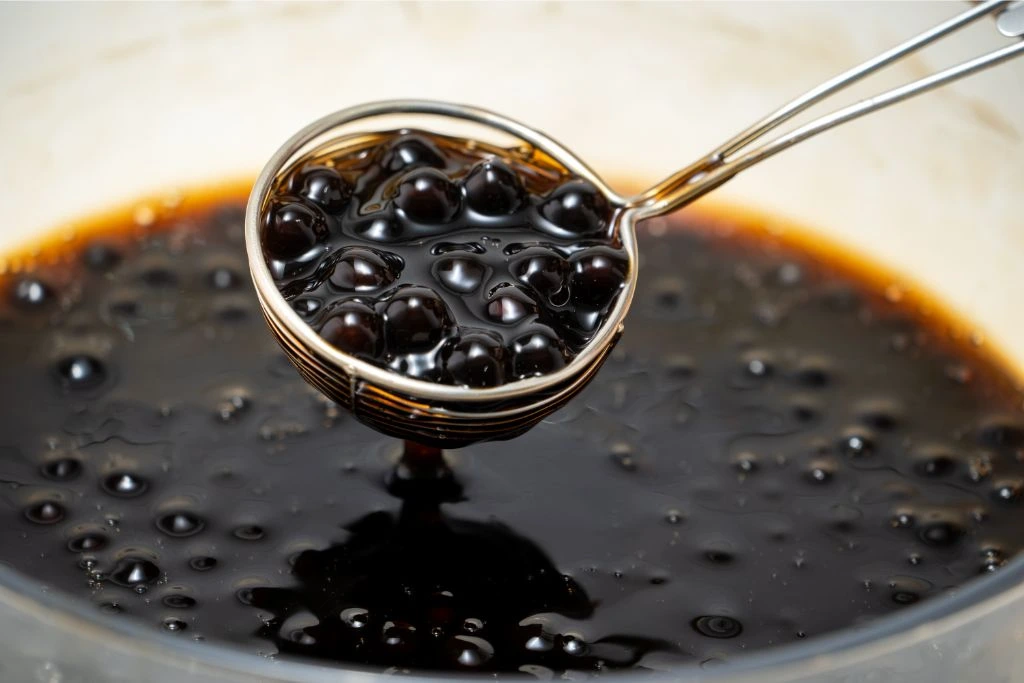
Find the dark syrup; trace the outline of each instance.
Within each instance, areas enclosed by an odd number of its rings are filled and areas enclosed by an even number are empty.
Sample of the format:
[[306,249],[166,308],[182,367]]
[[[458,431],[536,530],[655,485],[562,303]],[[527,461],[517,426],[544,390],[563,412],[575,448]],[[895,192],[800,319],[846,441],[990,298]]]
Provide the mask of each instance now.
[[0,527],[0,561],[48,586],[147,628],[273,654],[382,669],[551,672],[663,666],[725,657],[867,623],[999,568],[1020,550],[1024,472],[1022,397],[1005,368],[968,341],[949,338],[950,320],[933,314],[925,324],[910,302],[853,271],[756,230],[729,230],[736,220],[675,217],[640,229],[642,275],[626,334],[601,373],[578,399],[521,438],[442,454],[377,435],[319,396],[299,378],[268,334],[247,276],[242,239],[242,193],[162,210],[146,228],[115,219],[70,242],[46,245],[32,260],[9,260],[0,282],[0,480],[5,521]]

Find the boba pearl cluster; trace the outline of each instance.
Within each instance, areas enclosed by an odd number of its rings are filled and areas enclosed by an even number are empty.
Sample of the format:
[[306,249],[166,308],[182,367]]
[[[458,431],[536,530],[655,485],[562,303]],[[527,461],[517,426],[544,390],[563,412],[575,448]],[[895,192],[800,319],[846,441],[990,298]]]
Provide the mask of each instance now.
[[484,148],[470,141],[400,130],[359,149],[301,159],[276,182],[262,217],[261,240],[266,261],[279,289],[292,306],[326,341],[345,353],[419,380],[472,387],[490,387],[558,371],[581,352],[605,323],[628,275],[628,258],[612,229],[613,207],[595,186],[529,151]]

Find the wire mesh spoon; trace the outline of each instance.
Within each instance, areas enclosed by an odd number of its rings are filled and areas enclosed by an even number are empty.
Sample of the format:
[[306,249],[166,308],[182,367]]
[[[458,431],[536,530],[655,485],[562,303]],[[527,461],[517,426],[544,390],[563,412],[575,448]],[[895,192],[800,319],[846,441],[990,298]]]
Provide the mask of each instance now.
[[[719,186],[742,171],[798,143],[841,124],[1024,54],[1020,28],[1024,18],[1024,4],[1000,0],[987,0],[808,91],[691,164],[635,197],[620,197],[585,163],[549,136],[499,114],[469,106],[434,101],[398,100],[360,105],[330,114],[299,131],[274,154],[257,179],[246,208],[245,233],[250,268],[262,310],[278,341],[304,378],[321,392],[382,433],[435,446],[457,447],[478,441],[511,438],[529,429],[578,393],[597,372],[622,331],[638,277],[635,223],[674,211]],[[431,119],[436,127],[472,127],[475,134],[467,139],[505,142],[507,147],[527,147],[549,156],[573,174],[593,184],[614,208],[613,226],[630,261],[626,282],[600,330],[566,367],[548,374],[486,388],[467,388],[417,380],[348,355],[327,342],[294,311],[277,288],[260,246],[260,221],[276,178],[299,158],[333,140],[358,138],[359,132],[386,130],[385,122],[412,116],[416,120]],[[753,148],[756,142],[799,113],[878,70],[982,18],[997,15],[999,31],[1015,40],[1004,47],[832,112]]]

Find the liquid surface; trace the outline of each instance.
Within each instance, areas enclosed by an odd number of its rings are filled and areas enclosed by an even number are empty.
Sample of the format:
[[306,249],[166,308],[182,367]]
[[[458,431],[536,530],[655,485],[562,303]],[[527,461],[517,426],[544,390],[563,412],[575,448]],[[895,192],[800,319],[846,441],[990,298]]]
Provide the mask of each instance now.
[[419,380],[486,388],[557,371],[574,358],[603,325],[628,273],[628,259],[611,228],[613,209],[595,187],[529,150],[505,150],[420,132],[401,131],[334,143],[329,151],[315,151],[294,163],[274,184],[263,218],[260,240],[269,269],[280,291],[304,320],[334,346],[351,355]]
[[314,393],[294,372],[267,331],[247,276],[242,239],[242,196],[109,228],[94,238],[45,248],[31,271],[0,276],[0,503],[0,563],[136,625],[267,655],[296,656],[376,669],[519,671],[536,674],[708,662],[872,621],[999,568],[1020,550],[1024,472],[1022,397],[1004,370],[968,343],[951,343],[944,318],[923,325],[900,292],[876,288],[772,237],[679,217],[640,228],[641,279],[626,333],[603,370],[579,398],[518,440],[477,445],[447,455],[450,468],[408,456],[396,467],[402,444],[374,433]]

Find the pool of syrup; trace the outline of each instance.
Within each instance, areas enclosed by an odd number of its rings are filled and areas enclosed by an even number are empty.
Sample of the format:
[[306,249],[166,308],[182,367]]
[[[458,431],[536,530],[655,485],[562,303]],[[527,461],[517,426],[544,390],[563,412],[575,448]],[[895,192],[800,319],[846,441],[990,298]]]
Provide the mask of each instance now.
[[1024,451],[1022,396],[1010,371],[936,306],[925,316],[913,295],[881,278],[877,270],[769,232],[754,219],[685,213],[640,226],[641,277],[626,333],[598,377],[575,401],[520,438],[448,452],[432,476],[412,476],[400,444],[361,425],[302,382],[267,332],[248,276],[242,233],[244,188],[119,214],[88,224],[71,239],[46,242],[0,263],[0,562],[54,590],[137,625],[250,652],[380,670],[520,672],[537,675],[704,663],[872,622],[1002,567],[1023,545]]

